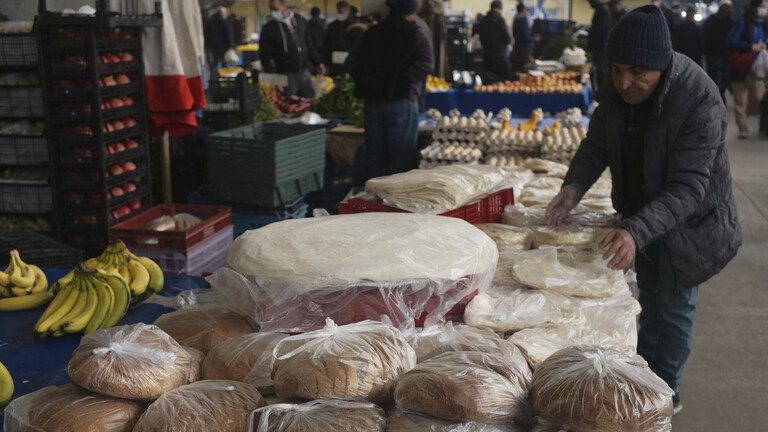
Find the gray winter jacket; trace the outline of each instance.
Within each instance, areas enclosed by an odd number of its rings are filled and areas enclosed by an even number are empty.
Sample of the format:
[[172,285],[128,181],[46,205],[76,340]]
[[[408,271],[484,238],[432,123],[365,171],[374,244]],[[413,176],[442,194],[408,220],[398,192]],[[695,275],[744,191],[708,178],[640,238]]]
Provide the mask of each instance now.
[[578,186],[582,193],[590,187],[606,167],[610,167],[613,180],[612,202],[616,210],[626,217],[621,224],[633,237],[640,252],[651,242],[660,238],[669,251],[676,278],[675,289],[687,289],[705,281],[720,271],[736,254],[743,238],[733,194],[729,163],[725,142],[727,119],[726,110],[716,86],[701,68],[684,55],[675,52],[661,85],[661,89],[652,109],[644,140],[644,191],[647,204],[633,215],[622,188],[624,181],[622,167],[622,140],[625,129],[625,105],[611,82],[590,122],[588,134],[573,159],[564,184]]

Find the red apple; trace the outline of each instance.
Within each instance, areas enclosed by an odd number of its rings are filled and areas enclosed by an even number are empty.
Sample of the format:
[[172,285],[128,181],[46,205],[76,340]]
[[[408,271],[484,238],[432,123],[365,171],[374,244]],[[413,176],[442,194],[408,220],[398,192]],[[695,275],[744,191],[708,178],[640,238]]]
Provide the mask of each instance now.
[[129,77],[125,74],[119,74],[116,78],[117,85],[118,84],[129,84],[131,81]]
[[111,63],[117,63],[121,62],[121,58],[118,56],[114,54],[108,54],[107,56],[109,59]]
[[124,205],[117,208],[116,211],[119,211],[121,216],[122,217],[126,216],[131,213],[131,208],[125,205]]
[[111,108],[108,101],[102,101],[100,105],[101,110],[105,110]]
[[126,149],[131,149],[136,148],[138,147],[138,143],[134,140],[130,139],[128,139],[125,141],[125,145]]
[[125,183],[122,187],[124,191],[124,192],[128,193],[133,192],[137,190],[137,186],[133,183],[131,182],[127,182],[129,183]]
[[129,172],[127,171],[132,171],[136,170],[137,167],[136,166],[132,161],[128,161],[124,163],[123,163],[122,167],[124,171]]
[[137,125],[137,124],[136,120],[132,117],[125,117],[123,120],[125,127],[133,127]]
[[108,75],[104,77],[103,77],[101,81],[103,81],[103,86],[113,86],[117,85],[117,83],[112,75]]
[[122,98],[125,105],[128,106],[135,104],[133,98],[129,96],[126,96]]
[[141,209],[142,205],[140,200],[133,200],[128,203],[129,208],[133,211],[137,211]]
[[132,54],[127,52],[119,53],[121,60],[125,62],[134,60],[134,58]]
[[120,164],[114,164],[116,165],[112,165],[109,169],[109,171],[111,174],[116,176],[124,173],[125,170],[124,167],[119,165]]
[[115,149],[114,144],[109,144],[111,145],[105,145],[104,149],[106,154],[113,154],[115,153]]
[[124,190],[121,187],[117,186],[116,186],[111,189],[111,192],[114,197],[119,197],[125,194]]
[[110,99],[109,102],[111,108],[116,108],[123,107],[125,104],[123,100],[119,98],[112,98],[114,99]]
[[112,123],[114,130],[120,130],[125,129],[126,126],[124,122],[120,120],[114,120]]
[[117,153],[122,152],[126,150],[126,148],[124,144],[120,142],[118,142],[114,144],[114,149],[116,154]]

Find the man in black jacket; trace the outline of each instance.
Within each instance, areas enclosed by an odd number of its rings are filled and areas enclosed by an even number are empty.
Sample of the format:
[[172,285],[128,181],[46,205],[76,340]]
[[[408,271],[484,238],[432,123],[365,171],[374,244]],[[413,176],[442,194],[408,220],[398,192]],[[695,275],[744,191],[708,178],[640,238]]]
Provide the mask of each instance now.
[[613,183],[612,199],[614,208],[624,217],[620,225],[602,240],[600,248],[609,248],[603,257],[611,269],[624,269],[635,259],[641,309],[637,352],[644,357],[653,371],[672,388],[675,413],[681,409],[679,391],[685,363],[691,351],[698,286],[720,271],[737,253],[742,235],[734,199],[726,144],[727,112],[714,84],[700,67],[684,55],[673,52],[668,28],[661,10],[649,4],[631,11],[614,27],[606,46],[612,74],[590,123],[587,138],[583,140],[571,164],[560,192],[547,207],[547,223],[554,225],[560,224],[606,167],[610,167]]
[[701,67],[705,46],[705,40],[702,26],[695,21],[696,8],[690,5],[686,9],[686,16],[677,23],[676,27],[672,33],[673,35],[672,41],[674,50],[689,57]]
[[337,11],[339,18],[328,25],[326,32],[325,39],[324,62],[328,66],[330,75],[335,76],[343,75],[347,72],[343,64],[334,62],[333,57],[333,52],[349,52],[352,47],[348,46],[345,40],[348,26],[356,22],[355,18],[350,14],[350,4],[343,0],[336,3]]
[[366,178],[395,174],[415,168],[418,132],[418,97],[428,74],[433,68],[433,52],[430,40],[425,33],[415,22],[416,0],[389,0],[390,14],[384,21],[370,28],[364,33],[361,41],[349,55],[346,64],[355,82],[357,94],[364,99],[366,152],[365,157]]
[[501,14],[503,8],[501,1],[496,0],[491,3],[491,9],[486,15],[480,24],[479,31],[480,40],[483,48],[483,58],[484,66],[490,82],[497,82],[507,80],[511,78],[511,69],[508,57],[507,49],[511,42],[511,38],[507,29],[507,25]]
[[304,19],[290,11],[283,0],[270,0],[269,6],[272,13],[270,19],[262,29],[260,40],[260,58],[264,72],[284,74],[288,77],[288,85],[284,90],[287,95],[296,95],[309,98],[315,98],[315,93],[309,70],[310,66],[319,74],[325,73],[325,67],[321,60],[320,56],[307,41],[307,25]]
[[529,14],[527,7],[522,3],[517,4],[517,14],[513,21],[513,26],[514,50],[513,48],[514,61],[513,70],[516,72],[524,72],[524,67],[531,59],[535,40],[528,21]]
[[588,38],[588,49],[593,54],[593,58],[596,74],[594,82],[598,92],[609,76],[609,69],[606,57],[605,45],[612,25],[611,13],[607,5],[599,0],[589,0],[590,6],[595,10],[592,20]]
[[324,45],[326,26],[325,17],[322,15],[319,7],[313,7],[310,12],[311,18],[307,23],[307,35],[308,43],[316,53],[323,54],[324,52]]
[[725,57],[726,42],[731,29],[735,23],[732,17],[732,4],[730,0],[720,0],[719,7],[717,13],[711,16],[705,21],[703,26],[705,38],[705,52],[707,71],[708,74],[717,85],[725,102],[725,91],[729,86],[727,68]]
[[208,53],[208,59],[212,77],[216,76],[219,65],[226,66],[223,62],[225,52],[234,47],[233,35],[230,27],[226,19],[226,8],[220,6],[213,15],[208,18],[204,25],[204,39],[205,47]]

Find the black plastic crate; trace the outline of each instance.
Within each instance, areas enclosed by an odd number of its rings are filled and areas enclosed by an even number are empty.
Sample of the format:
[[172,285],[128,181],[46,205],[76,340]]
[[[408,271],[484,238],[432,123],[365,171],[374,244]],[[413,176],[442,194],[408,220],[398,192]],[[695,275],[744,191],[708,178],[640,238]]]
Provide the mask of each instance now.
[[9,259],[9,252],[14,249],[18,250],[22,259],[26,262],[44,268],[70,269],[83,260],[84,256],[81,249],[71,247],[43,234],[31,230],[5,229],[0,229],[0,265],[8,265]]
[[4,34],[0,35],[0,66],[35,66],[39,64],[38,50],[36,38],[35,34],[23,33],[21,34]]
[[251,113],[260,107],[260,89],[258,77],[255,73],[249,78],[243,71],[234,78],[221,78],[209,81],[209,86],[206,92],[206,100],[207,106],[205,110],[209,112]]
[[38,165],[46,163],[49,160],[47,140],[45,136],[23,136],[17,135],[15,136],[0,136],[0,165]]
[[53,202],[51,189],[49,185],[27,185],[21,184],[17,185],[13,184],[4,183],[0,185],[0,212],[17,213],[43,213],[53,210]]
[[44,114],[42,87],[0,87],[0,117],[42,117]]

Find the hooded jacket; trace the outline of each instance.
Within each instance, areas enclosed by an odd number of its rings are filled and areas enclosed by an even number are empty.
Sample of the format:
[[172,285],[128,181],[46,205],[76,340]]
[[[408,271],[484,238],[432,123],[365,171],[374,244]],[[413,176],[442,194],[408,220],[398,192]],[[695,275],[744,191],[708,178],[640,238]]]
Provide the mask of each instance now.
[[733,194],[728,155],[725,144],[727,113],[716,86],[703,70],[686,56],[674,53],[651,111],[643,142],[644,161],[643,168],[645,183],[642,188],[647,204],[634,213],[622,186],[625,182],[622,161],[622,144],[625,128],[626,106],[610,79],[608,89],[601,97],[600,104],[591,120],[587,137],[582,143],[570,165],[564,184],[577,186],[582,192],[587,190],[608,165],[613,178],[612,200],[615,209],[625,217],[621,226],[631,234],[640,253],[652,242],[660,239],[669,251],[674,272],[676,289],[688,289],[705,281],[720,271],[736,254],[741,244],[742,235]]
[[260,58],[264,72],[285,74],[292,73],[298,73],[309,67],[318,65],[322,62],[319,55],[311,44],[307,44],[307,22],[301,17],[295,14],[290,19],[295,32],[284,22],[276,20],[271,17],[262,29],[259,45]]

